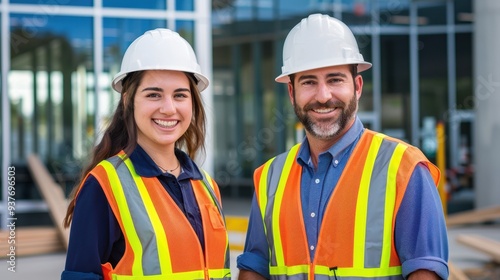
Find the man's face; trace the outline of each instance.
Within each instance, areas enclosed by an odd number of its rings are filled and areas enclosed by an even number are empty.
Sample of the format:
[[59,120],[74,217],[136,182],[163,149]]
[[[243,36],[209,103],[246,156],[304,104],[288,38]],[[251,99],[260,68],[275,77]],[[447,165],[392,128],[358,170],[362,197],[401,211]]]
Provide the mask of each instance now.
[[352,74],[348,65],[342,65],[310,70],[295,74],[294,82],[288,83],[289,95],[296,114],[310,136],[318,139],[327,140],[337,138],[345,133],[354,121],[357,110],[357,106],[363,84],[361,76],[357,76],[353,79]]

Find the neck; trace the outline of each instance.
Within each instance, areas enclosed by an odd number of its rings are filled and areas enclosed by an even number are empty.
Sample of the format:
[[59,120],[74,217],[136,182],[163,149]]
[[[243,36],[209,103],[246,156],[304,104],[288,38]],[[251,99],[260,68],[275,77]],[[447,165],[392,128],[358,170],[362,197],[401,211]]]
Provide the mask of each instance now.
[[306,136],[308,140],[311,159],[315,168],[317,167],[319,155],[324,152],[328,150],[340,140],[352,126],[354,122],[352,122],[347,126],[337,135],[327,139],[318,138],[313,136],[306,131]]
[[149,145],[142,143],[139,140],[138,143],[149,156],[158,167],[164,172],[166,171],[179,169],[179,162],[175,154],[175,146],[174,144],[166,146],[159,146]]

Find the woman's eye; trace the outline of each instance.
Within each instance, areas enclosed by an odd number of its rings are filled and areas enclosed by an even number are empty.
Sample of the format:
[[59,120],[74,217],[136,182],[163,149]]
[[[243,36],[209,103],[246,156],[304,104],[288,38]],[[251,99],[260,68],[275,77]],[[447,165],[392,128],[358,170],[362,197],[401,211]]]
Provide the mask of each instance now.
[[173,96],[176,98],[187,98],[188,96],[188,94],[184,93],[177,93]]
[[146,97],[153,98],[157,98],[161,96],[159,93],[150,93],[146,95]]

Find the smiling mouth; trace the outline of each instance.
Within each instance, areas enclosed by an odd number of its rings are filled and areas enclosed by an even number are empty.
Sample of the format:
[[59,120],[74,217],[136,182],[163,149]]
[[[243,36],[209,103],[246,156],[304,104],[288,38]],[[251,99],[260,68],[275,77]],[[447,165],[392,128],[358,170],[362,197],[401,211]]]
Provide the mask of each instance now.
[[316,113],[321,114],[326,114],[334,111],[338,108],[317,108],[312,110],[313,111]]
[[179,122],[177,121],[167,121],[155,119],[156,120],[153,120],[156,124],[162,127],[166,128],[170,128],[174,126]]

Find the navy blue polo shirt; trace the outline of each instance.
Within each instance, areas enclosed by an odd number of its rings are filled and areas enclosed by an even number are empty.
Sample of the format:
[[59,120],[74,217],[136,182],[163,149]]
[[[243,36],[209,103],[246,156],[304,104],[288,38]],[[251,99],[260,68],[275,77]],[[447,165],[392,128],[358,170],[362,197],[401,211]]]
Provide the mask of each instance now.
[[[108,262],[115,266],[122,257],[125,250],[125,243],[123,234],[101,187],[96,178],[90,175],[85,182],[77,198],[71,227],[69,244],[67,253],[65,270],[60,277],[64,280],[87,280],[102,279],[102,271],[101,264]],[[202,223],[200,211],[196,201],[190,180],[202,180],[202,174],[194,162],[183,151],[176,149],[175,153],[181,164],[181,173],[177,178],[169,173],[163,173],[144,150],[138,145],[135,150],[131,153],[130,158],[138,175],[142,177],[157,177],[163,186],[188,219],[200,241],[200,245],[204,248],[204,240]]]

